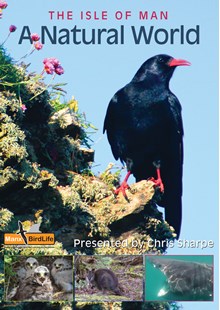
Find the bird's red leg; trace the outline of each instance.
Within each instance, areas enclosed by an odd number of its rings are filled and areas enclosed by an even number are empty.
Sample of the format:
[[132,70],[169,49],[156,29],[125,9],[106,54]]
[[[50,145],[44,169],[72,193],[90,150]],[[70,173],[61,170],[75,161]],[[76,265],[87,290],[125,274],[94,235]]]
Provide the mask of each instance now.
[[121,193],[122,191],[123,196],[126,197],[126,193],[125,190],[129,188],[129,186],[127,182],[130,175],[131,175],[131,171],[128,171],[124,180],[121,184],[120,187],[117,188],[114,193],[116,194],[114,195],[118,195],[120,191]]
[[164,185],[162,181],[160,170],[160,165],[156,165],[157,178],[156,180],[153,178],[148,179],[153,182],[154,182],[154,184],[155,186],[160,188],[161,192],[164,192]]

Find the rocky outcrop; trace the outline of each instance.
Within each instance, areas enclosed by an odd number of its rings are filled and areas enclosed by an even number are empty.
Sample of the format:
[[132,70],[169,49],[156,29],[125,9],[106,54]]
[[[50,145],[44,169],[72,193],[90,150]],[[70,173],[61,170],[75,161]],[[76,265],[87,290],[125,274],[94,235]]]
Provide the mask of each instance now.
[[[97,254],[135,254],[146,253],[150,251],[163,253],[167,246],[149,246],[152,240],[171,240],[175,238],[174,230],[164,220],[156,205],[162,194],[154,188],[152,181],[142,181],[131,186],[127,193],[127,200],[120,193],[116,198],[113,191],[119,182],[119,172],[111,173],[111,163],[104,172],[96,176],[91,172],[91,164],[94,159],[94,153],[89,144],[90,138],[86,128],[95,130],[94,126],[85,119],[84,115],[78,112],[78,102],[73,98],[67,103],[60,103],[59,96],[54,97],[39,75],[28,74],[24,65],[14,65],[9,56],[0,47],[0,203],[1,231],[17,232],[17,220],[21,220],[26,230],[35,225],[43,232],[54,232],[57,241],[53,249],[49,247],[40,248],[16,248],[4,247],[2,254],[30,255],[39,254],[56,255],[80,253]],[[118,304],[101,304],[97,305],[77,304],[75,309],[135,309],[130,303]],[[82,240],[111,241],[110,245],[99,247],[74,246],[74,239]],[[169,303],[154,308],[152,303],[142,305],[140,309],[168,309]],[[61,305],[53,305],[45,304],[40,308],[51,309],[61,309]],[[141,242],[136,246],[131,245],[135,239]],[[123,242],[127,247],[114,246]],[[32,303],[31,308],[38,307],[37,303]],[[28,305],[20,305],[20,309],[25,309]],[[11,307],[4,304],[4,308]]]

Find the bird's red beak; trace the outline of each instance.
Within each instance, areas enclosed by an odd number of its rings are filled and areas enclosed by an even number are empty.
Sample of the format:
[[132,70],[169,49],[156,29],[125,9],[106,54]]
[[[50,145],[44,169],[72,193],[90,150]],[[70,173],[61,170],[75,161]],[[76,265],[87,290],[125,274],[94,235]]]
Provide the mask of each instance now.
[[190,66],[191,64],[191,63],[185,60],[181,59],[174,59],[174,58],[167,64],[171,67],[176,66]]

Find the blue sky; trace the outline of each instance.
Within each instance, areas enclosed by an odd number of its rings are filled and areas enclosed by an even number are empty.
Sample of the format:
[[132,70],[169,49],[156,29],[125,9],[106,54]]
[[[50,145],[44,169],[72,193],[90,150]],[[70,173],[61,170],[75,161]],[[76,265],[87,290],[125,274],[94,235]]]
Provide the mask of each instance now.
[[[117,28],[121,25],[125,25],[125,45],[109,45],[104,42],[100,45],[54,45],[47,43],[41,51],[33,53],[27,60],[30,65],[29,70],[41,73],[42,67],[42,60],[46,57],[58,57],[65,70],[65,75],[55,78],[56,82],[66,82],[67,100],[74,96],[79,102],[80,111],[86,113],[87,119],[93,123],[98,129],[97,134],[93,136],[95,153],[94,171],[97,173],[105,169],[109,162],[115,162],[106,137],[102,133],[103,123],[108,103],[115,92],[131,80],[133,76],[144,61],[154,55],[161,53],[169,54],[174,57],[186,59],[193,64],[189,67],[180,67],[175,71],[170,84],[171,89],[179,99],[182,105],[185,136],[184,137],[184,173],[183,218],[182,229],[180,238],[190,240],[214,240],[214,248],[199,249],[191,248],[178,248],[168,249],[168,254],[214,254],[216,267],[218,260],[218,114],[218,1],[198,0],[181,0],[177,1],[163,0],[76,0],[54,1],[48,0],[29,1],[27,0],[13,1],[8,0],[9,7],[3,12],[1,23],[0,41],[4,40],[8,32],[8,27],[14,23],[18,28],[16,32],[12,34],[6,44],[7,49],[16,60],[21,57],[31,48],[27,41],[19,46],[18,42],[23,26],[29,26],[32,32],[40,33],[40,27],[44,25],[51,27],[55,25],[61,28],[71,29],[76,25],[80,28],[85,28],[89,35],[91,28]],[[153,42],[147,45],[143,43],[135,45],[129,28],[133,25],[136,29],[140,26],[170,29],[184,25],[185,29],[200,26],[200,44],[191,45],[179,43],[160,45]],[[168,11],[168,20],[150,20],[140,21],[137,16],[139,11]],[[108,20],[84,21],[79,19],[80,11],[95,11],[100,18],[100,11],[108,11]],[[50,20],[48,11],[73,11],[73,20]],[[207,309],[214,310],[218,308],[216,303],[183,303],[183,309]],[[113,17],[116,11],[131,11],[131,17],[127,19],[117,20]],[[217,282],[217,267],[215,273]],[[215,285],[216,291],[219,286]]]

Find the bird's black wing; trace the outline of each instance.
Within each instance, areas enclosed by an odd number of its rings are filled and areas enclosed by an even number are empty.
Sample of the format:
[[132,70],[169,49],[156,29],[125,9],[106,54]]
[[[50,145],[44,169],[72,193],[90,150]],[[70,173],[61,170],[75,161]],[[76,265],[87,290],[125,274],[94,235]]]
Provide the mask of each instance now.
[[119,90],[113,97],[110,102],[108,106],[104,123],[103,134],[106,130],[107,131],[107,135],[109,143],[110,143],[113,155],[116,160],[121,159],[122,162],[123,160],[122,156],[123,152],[123,145],[124,145],[121,140],[120,127],[120,100],[121,94],[124,90]]
[[180,143],[181,145],[181,153],[182,163],[183,161],[183,143],[182,141],[184,133],[182,119],[181,113],[182,111],[181,105],[178,99],[175,95],[171,93],[169,97],[168,96],[169,105],[170,103],[170,108],[172,112],[174,119],[176,127],[176,130],[178,134]]
[[21,237],[22,237],[26,245],[28,243],[27,240],[27,236],[26,238],[25,233],[21,233]]
[[21,221],[18,221],[19,231],[17,234],[20,234],[26,245],[28,242],[27,241],[27,237],[25,236],[25,232],[27,232],[23,229],[23,225]]
[[[174,118],[177,135],[178,153],[177,160],[179,163],[179,165],[181,177],[182,179],[182,175],[183,157],[184,152],[183,149],[183,138],[184,132],[183,127],[182,116],[181,114],[182,110],[181,105],[178,99],[175,95],[171,93],[168,99],[172,113]],[[182,193],[182,188],[181,190],[181,195]]]
[[178,239],[180,231],[182,218],[182,190],[183,150],[183,128],[181,112],[181,106],[177,98],[171,93],[168,98],[168,102],[172,113],[173,121],[174,126],[172,134],[172,146],[170,150],[169,156],[166,157],[166,163],[165,167],[162,167],[162,179],[165,186],[165,190],[160,205],[165,207],[165,218],[168,223],[175,228],[176,235]]
[[23,231],[23,226],[21,221],[18,221],[19,233],[22,231]]
[[176,123],[177,129],[182,136],[183,136],[183,127],[181,114],[182,110],[181,105],[177,97],[172,93],[171,92],[168,98],[168,99],[172,113],[173,113],[174,119]]

